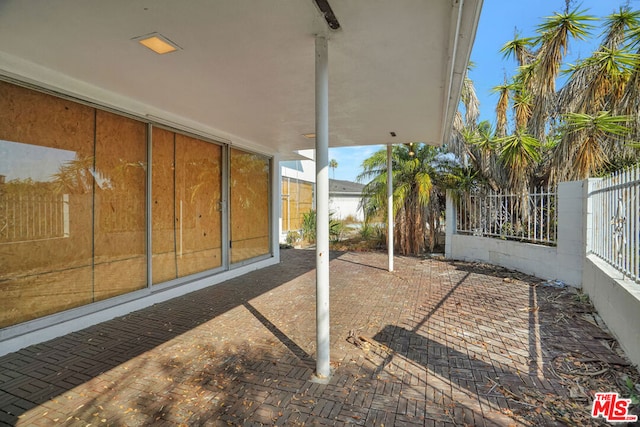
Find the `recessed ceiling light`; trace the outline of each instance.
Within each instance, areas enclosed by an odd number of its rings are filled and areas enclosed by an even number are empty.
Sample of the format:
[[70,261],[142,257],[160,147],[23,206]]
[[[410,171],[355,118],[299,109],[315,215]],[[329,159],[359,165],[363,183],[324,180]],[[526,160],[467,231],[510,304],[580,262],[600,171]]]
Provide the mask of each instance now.
[[158,33],[152,33],[147,35],[134,38],[139,43],[155,52],[155,53],[162,54],[170,53],[176,51],[180,49],[180,47],[170,40]]
[[309,134],[305,134],[301,135],[308,139],[314,139],[316,138],[316,134],[314,133],[307,133]]

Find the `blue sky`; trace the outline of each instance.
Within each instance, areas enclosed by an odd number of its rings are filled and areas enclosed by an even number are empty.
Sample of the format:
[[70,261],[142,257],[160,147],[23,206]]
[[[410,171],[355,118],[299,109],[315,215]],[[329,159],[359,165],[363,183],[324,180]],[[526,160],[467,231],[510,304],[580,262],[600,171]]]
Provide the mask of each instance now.
[[[498,51],[508,41],[513,39],[515,28],[524,37],[533,36],[538,25],[543,22],[544,17],[551,16],[556,12],[564,12],[565,0],[539,0],[525,1],[503,0],[484,0],[480,21],[471,57],[476,66],[470,73],[470,77],[474,82],[480,103],[481,118],[494,122],[494,110],[498,95],[490,93],[492,88],[502,83],[506,75],[508,80],[516,71],[516,63],[511,59],[506,61]],[[338,161],[338,167],[330,172],[330,178],[340,179],[353,181],[361,171],[361,164],[363,160],[382,147],[378,145],[330,149],[329,158]],[[589,39],[583,42],[571,40],[569,46],[569,62],[589,56],[600,40],[601,21],[593,21],[595,26]],[[588,14],[601,18],[609,15],[628,2],[619,0],[586,0],[579,3],[574,1],[572,9],[577,6],[580,10],[588,8]],[[630,0],[630,6],[636,11],[640,6],[640,0]]]

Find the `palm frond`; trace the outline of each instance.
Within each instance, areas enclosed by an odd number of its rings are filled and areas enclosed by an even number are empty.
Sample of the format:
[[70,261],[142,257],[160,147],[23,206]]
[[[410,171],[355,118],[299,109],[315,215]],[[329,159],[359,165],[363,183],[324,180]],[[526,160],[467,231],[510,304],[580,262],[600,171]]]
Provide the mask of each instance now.
[[592,134],[606,134],[620,136],[627,134],[630,129],[624,125],[630,121],[631,117],[627,116],[613,115],[608,111],[602,111],[594,115],[579,113],[566,113],[565,118],[568,133],[583,131]]
[[520,66],[524,65],[532,61],[535,57],[531,51],[531,49],[535,44],[535,38],[531,37],[527,38],[521,38],[517,32],[516,33],[514,39],[507,42],[502,46],[499,52],[503,54],[503,58],[508,59],[514,57]]
[[496,133],[498,136],[502,136],[506,135],[507,131],[507,114],[509,105],[509,101],[511,85],[504,83],[503,85],[497,86],[492,89],[493,92],[497,92],[499,96],[498,102],[495,109],[496,115]]
[[479,105],[479,100],[476,93],[475,88],[471,79],[465,77],[463,84],[461,95],[461,99],[465,110],[465,121],[468,126],[474,126],[480,114]]
[[541,45],[537,77],[537,87],[541,93],[550,93],[555,92],[555,80],[558,74],[562,60],[567,51],[569,40],[571,38],[582,40],[589,35],[589,30],[594,27],[589,22],[597,20],[594,16],[586,15],[586,11],[573,10],[562,14],[556,12],[553,16],[545,18],[545,21],[537,27],[537,31],[542,35],[538,39]]
[[640,25],[640,11],[631,11],[628,5],[620,7],[618,12],[613,13],[605,18],[603,23],[604,29],[602,34],[604,38],[601,46],[611,49],[619,48],[625,42],[629,30],[637,29]]
[[499,157],[500,162],[509,170],[509,180],[513,190],[520,191],[525,187],[528,174],[532,165],[540,160],[539,148],[541,144],[536,138],[523,132],[518,131],[513,134],[503,138],[498,139],[497,142],[500,146]]

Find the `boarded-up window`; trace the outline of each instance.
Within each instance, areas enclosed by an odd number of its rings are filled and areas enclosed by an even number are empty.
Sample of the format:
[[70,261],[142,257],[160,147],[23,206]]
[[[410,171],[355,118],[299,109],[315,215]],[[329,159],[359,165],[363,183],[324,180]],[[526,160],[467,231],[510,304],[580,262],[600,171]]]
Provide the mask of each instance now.
[[223,220],[222,187],[224,168],[222,146],[160,128],[152,128],[150,231],[147,227],[147,123],[0,81],[0,328],[20,323],[148,287],[147,233],[151,233],[152,258],[151,262],[152,280],[155,284],[222,267],[223,250],[230,250],[229,261],[235,263],[270,253],[270,159],[234,149],[229,149],[229,230],[231,242],[222,242]]
[[269,225],[270,221],[269,196],[270,178],[269,170],[270,163],[268,158],[255,154],[245,152],[235,149],[231,149],[230,194],[231,254],[231,262],[234,263],[270,253]]
[[145,247],[144,243],[146,131],[143,123],[52,96],[6,83],[0,83],[0,327],[16,324],[146,286]]
[[95,299],[99,300],[146,287],[145,215],[146,205],[146,127],[144,123],[110,113],[98,110],[96,114],[94,188],[95,219],[94,224],[94,277]]
[[302,181],[292,178],[284,177],[282,180],[282,231],[293,231],[301,229],[303,216],[313,209],[313,184],[308,182]]
[[153,246],[153,282],[156,283],[216,268],[222,265],[222,251],[221,231],[222,147],[211,143],[161,129],[154,129],[153,136],[152,190]]

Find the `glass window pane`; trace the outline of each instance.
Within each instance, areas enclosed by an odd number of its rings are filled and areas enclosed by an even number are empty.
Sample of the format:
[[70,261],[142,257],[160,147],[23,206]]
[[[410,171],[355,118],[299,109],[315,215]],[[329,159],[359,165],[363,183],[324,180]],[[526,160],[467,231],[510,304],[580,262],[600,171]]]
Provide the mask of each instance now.
[[303,216],[311,210],[312,210],[313,194],[313,187],[311,183],[297,180],[291,182],[291,225],[292,229],[297,230],[302,228]]
[[92,172],[95,109],[0,81],[0,328],[93,302],[92,265],[93,178]]
[[154,128],[152,132],[152,247],[153,251],[152,268],[152,276],[154,284],[177,278],[176,249],[175,174],[175,133],[159,128]]
[[270,253],[270,239],[269,196],[270,177],[269,172],[270,163],[268,158],[255,154],[245,152],[231,148],[230,196],[231,252],[231,262],[233,263]]
[[221,194],[222,148],[217,145],[176,133],[175,164],[175,201],[176,223],[176,241],[178,276],[181,277],[221,266],[221,212],[220,208]]
[[145,196],[146,180],[146,127],[144,123],[110,113],[98,110],[96,117],[95,166],[93,174],[95,183],[94,198],[95,208],[94,231],[94,275],[95,299],[100,300],[146,287],[146,257],[145,218],[146,200]]

